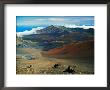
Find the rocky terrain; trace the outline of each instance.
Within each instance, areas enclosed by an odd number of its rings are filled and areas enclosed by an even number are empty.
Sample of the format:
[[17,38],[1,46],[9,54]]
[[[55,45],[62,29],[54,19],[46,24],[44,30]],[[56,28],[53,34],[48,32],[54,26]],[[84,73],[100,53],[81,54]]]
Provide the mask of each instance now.
[[67,28],[63,26],[54,26],[52,25],[50,26],[40,30],[36,30],[37,34],[26,35],[22,37],[16,37],[16,73],[19,74],[94,74],[94,29],[92,28],[88,29],[78,28]]

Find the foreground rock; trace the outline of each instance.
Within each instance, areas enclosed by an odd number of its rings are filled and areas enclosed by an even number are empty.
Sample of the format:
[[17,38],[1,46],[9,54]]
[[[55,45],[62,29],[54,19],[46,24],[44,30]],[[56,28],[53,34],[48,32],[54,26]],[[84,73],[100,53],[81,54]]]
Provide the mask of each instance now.
[[30,55],[24,55],[23,54],[22,59],[31,60],[33,60],[37,57]]

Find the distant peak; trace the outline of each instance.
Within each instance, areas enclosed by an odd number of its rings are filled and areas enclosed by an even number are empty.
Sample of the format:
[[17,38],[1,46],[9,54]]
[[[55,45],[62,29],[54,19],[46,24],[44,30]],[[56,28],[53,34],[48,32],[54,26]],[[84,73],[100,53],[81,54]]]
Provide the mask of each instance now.
[[53,25],[49,25],[51,26],[47,26],[52,28],[56,26]]

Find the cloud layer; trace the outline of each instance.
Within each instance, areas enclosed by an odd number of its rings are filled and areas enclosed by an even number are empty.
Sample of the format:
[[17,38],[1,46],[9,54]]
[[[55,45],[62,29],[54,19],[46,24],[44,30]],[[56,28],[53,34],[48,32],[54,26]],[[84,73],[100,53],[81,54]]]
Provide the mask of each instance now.
[[[32,30],[26,30],[22,32],[17,32],[17,36],[20,37],[22,37],[24,35],[36,34],[36,30],[39,30],[45,28],[43,27],[38,27],[36,28],[32,28]],[[64,24],[65,27],[70,28],[84,28],[85,29],[94,28],[94,26],[84,26],[86,25],[81,26],[71,25],[66,24],[65,26]]]
[[69,24],[65,25],[65,27],[72,28],[81,28],[85,29],[94,28],[94,26],[89,26],[81,25],[83,26],[78,26],[74,24],[75,25],[67,25]]
[[24,35],[36,34],[36,30],[39,30],[45,28],[43,27],[38,27],[36,28],[32,28],[32,30],[26,30],[22,32],[17,32],[17,36],[20,37],[22,37]]

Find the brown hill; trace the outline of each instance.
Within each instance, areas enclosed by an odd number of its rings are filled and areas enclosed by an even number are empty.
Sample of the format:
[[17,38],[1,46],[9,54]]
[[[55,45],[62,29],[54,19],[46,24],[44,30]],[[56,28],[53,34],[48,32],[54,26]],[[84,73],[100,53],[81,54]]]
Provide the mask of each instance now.
[[82,41],[78,42],[77,42],[65,45],[61,48],[58,48],[52,49],[46,52],[42,52],[42,55],[45,56],[51,57],[64,58],[73,58],[88,57],[93,57],[94,55],[94,41],[93,40],[91,41],[86,41],[80,42]]

